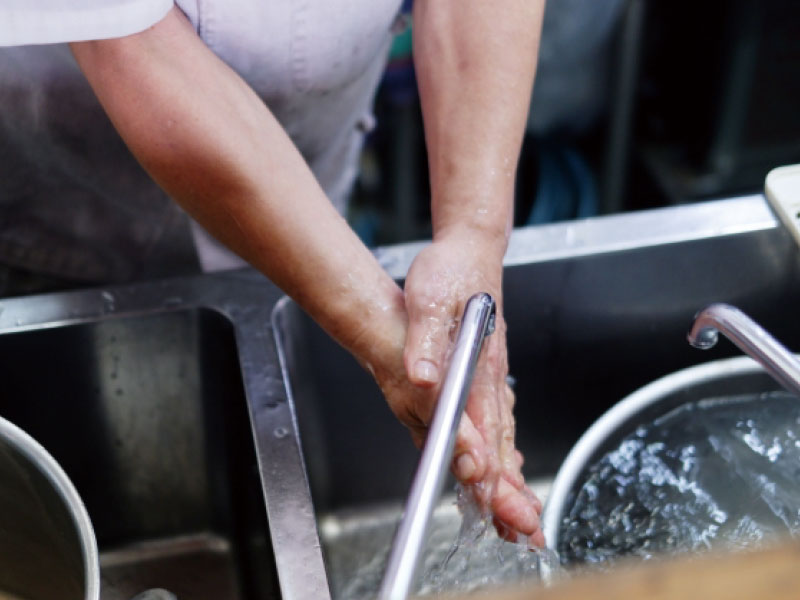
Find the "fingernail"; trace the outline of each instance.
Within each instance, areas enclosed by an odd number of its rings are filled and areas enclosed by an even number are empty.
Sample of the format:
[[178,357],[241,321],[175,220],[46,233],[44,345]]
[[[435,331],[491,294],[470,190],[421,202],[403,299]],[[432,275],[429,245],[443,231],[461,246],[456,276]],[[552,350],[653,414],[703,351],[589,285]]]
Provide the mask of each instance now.
[[456,461],[455,469],[457,478],[462,481],[469,481],[474,475],[476,468],[475,461],[469,453],[463,453]]
[[414,366],[414,375],[415,379],[431,383],[436,383],[438,380],[438,368],[432,361],[425,359],[419,359]]
[[529,549],[534,551],[537,550],[543,550],[546,546],[546,541],[543,532],[539,529],[533,534],[528,537],[528,541]]

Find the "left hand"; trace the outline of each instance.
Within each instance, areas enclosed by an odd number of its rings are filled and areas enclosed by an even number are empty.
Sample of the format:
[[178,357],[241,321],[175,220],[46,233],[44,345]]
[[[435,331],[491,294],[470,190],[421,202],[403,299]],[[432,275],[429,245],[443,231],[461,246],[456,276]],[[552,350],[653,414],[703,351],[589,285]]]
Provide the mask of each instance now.
[[[524,534],[533,545],[543,547],[544,541],[540,527],[541,503],[526,486],[521,471],[522,457],[514,445],[515,424],[512,412],[515,397],[506,382],[507,370],[506,328],[502,308],[502,253],[485,244],[472,231],[464,230],[440,236],[420,253],[411,266],[405,283],[405,302],[409,320],[404,359],[409,381],[420,390],[436,390],[442,381],[454,332],[468,300],[474,293],[487,292],[496,300],[497,308],[495,332],[487,338],[476,371],[466,409],[457,434],[452,470],[459,482],[470,486],[483,509],[492,512],[498,533],[506,539],[517,541],[518,534]],[[430,423],[434,407],[432,400],[419,417],[426,424]],[[419,445],[424,440],[418,435],[416,440]]]

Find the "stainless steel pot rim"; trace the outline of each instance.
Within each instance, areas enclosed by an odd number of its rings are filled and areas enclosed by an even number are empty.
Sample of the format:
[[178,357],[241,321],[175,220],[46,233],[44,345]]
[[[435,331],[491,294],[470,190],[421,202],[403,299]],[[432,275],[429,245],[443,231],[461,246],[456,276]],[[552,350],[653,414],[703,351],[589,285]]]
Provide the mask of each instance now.
[[24,431],[0,416],[0,434],[21,453],[39,467],[61,497],[73,518],[80,538],[83,557],[86,588],[85,600],[99,600],[100,586],[98,551],[94,531],[87,511],[73,484],[61,467],[42,445]]
[[[716,360],[680,370],[658,379],[638,389],[618,402],[602,415],[578,440],[559,469],[545,504],[542,516],[542,527],[548,547],[556,551],[558,543],[558,531],[566,501],[578,478],[600,445],[604,443],[615,430],[630,417],[638,413],[667,395],[685,387],[715,380],[735,374],[744,375],[763,371],[762,366],[746,355],[732,358]],[[545,573],[545,580],[550,575]]]

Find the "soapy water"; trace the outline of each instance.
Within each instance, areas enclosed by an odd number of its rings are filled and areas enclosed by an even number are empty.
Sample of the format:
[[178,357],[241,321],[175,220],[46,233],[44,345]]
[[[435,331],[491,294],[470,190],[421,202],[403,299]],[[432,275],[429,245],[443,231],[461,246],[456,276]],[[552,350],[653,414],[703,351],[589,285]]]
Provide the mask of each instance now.
[[[412,594],[422,596],[448,592],[466,593],[502,585],[538,582],[540,569],[545,564],[553,568],[559,564],[553,552],[544,550],[529,550],[526,542],[514,543],[505,542],[497,536],[489,516],[483,515],[468,493],[460,486],[456,486],[455,500],[445,499],[434,513],[418,575]],[[320,533],[325,551],[333,598],[337,600],[371,600],[376,597],[383,577],[394,532],[399,521],[400,509],[390,509],[383,514],[377,512],[367,515],[362,511],[358,516],[331,517],[323,520]]]
[[606,569],[623,556],[648,560],[658,556],[755,547],[777,537],[800,534],[800,399],[783,391],[706,400],[685,404],[647,425],[640,427],[589,469],[589,475],[560,526],[558,548],[562,566]]

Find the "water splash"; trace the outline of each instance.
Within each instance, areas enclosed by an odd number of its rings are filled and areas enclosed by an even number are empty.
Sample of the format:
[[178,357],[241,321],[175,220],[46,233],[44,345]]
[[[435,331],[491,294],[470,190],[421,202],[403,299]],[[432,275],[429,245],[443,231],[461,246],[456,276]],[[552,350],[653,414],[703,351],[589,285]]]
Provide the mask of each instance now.
[[559,551],[563,565],[608,567],[623,556],[635,556],[647,560],[659,555],[750,547],[781,535],[800,533],[800,451],[797,428],[800,421],[800,403],[796,397],[783,392],[711,399],[684,405],[632,434],[594,465],[560,529]]
[[437,594],[447,592],[469,592],[496,586],[528,582],[539,582],[540,565],[543,560],[555,565],[552,551],[529,549],[526,539],[512,544],[497,537],[492,522],[492,516],[482,512],[469,491],[460,485],[456,485],[456,500],[462,519],[458,534],[443,556],[441,551],[446,547],[440,539],[434,547],[439,549],[435,552],[429,553],[425,562],[425,574],[416,593],[420,595]]
[[[558,559],[552,551],[529,551],[525,542],[514,544],[502,541],[494,530],[490,516],[483,514],[463,487],[456,485],[456,498],[444,500],[435,511],[419,571],[419,580],[413,591],[414,596],[425,596],[445,592],[470,592],[500,585],[539,581],[540,569],[548,565],[552,573],[558,566]],[[385,513],[379,512],[324,521],[321,531],[334,598],[338,600],[370,600],[376,597],[385,571],[390,545],[402,511],[398,509]]]

